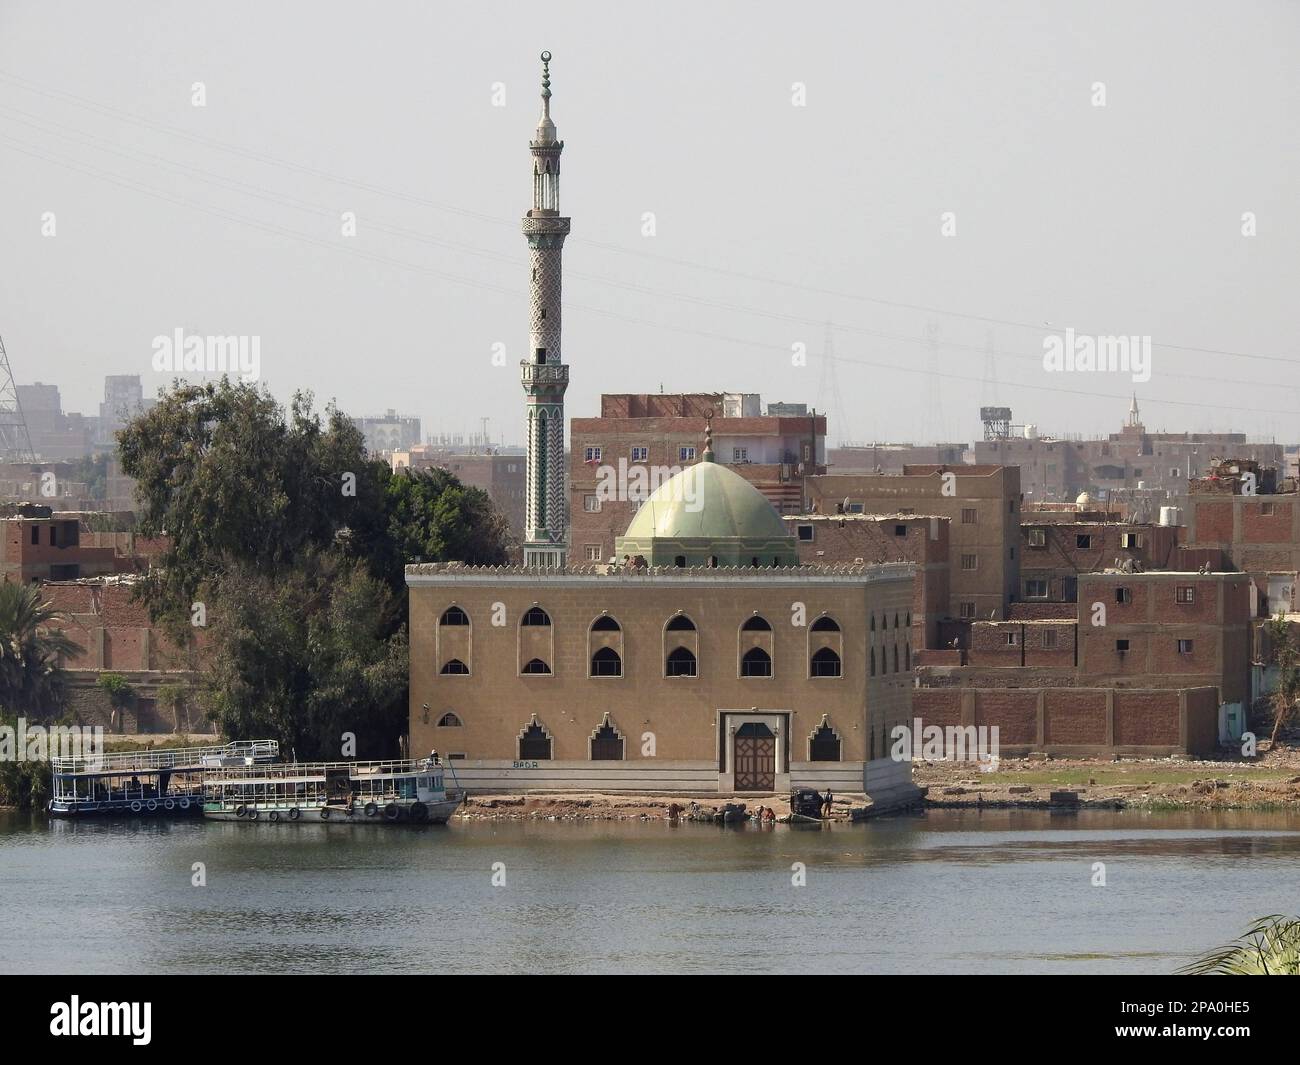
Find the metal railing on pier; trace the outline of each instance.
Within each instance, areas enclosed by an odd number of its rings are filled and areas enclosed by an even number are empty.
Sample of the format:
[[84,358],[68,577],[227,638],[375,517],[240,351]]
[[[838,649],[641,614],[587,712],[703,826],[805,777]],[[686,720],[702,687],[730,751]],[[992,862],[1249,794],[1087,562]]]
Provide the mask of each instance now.
[[79,773],[143,771],[148,772],[184,767],[203,768],[226,768],[232,765],[249,767],[275,761],[279,755],[279,743],[275,740],[231,741],[227,744],[177,748],[144,748],[130,751],[108,752],[81,758],[51,760],[55,773]]

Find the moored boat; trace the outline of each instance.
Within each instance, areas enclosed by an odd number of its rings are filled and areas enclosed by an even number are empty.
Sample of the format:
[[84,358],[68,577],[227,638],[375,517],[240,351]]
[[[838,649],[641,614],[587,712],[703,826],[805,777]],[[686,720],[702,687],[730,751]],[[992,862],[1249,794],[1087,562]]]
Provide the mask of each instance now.
[[234,766],[206,771],[203,778],[203,817],[212,820],[258,822],[277,824],[314,823],[421,823],[444,824],[464,801],[464,790],[445,788],[444,765],[432,759],[413,761],[313,763],[279,763],[255,766]]
[[95,753],[81,758],[57,758],[52,760],[52,796],[45,808],[51,816],[64,818],[118,816],[190,817],[202,814],[202,777],[213,766],[253,766],[278,758],[278,743],[272,739],[187,748],[147,748],[111,753]]

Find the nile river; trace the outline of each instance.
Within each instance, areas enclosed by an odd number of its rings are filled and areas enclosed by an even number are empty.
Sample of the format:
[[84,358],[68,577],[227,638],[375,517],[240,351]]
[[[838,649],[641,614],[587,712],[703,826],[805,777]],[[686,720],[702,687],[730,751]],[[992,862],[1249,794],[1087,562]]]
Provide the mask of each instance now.
[[[7,972],[651,972],[929,972],[1168,973],[1203,949],[1232,940],[1257,915],[1300,911],[1300,816],[1292,814],[987,811],[944,811],[856,825],[732,829],[703,824],[470,822],[428,829],[186,822],[70,823],[0,811],[0,880],[7,930],[0,938],[0,970]],[[194,863],[202,863],[207,886],[194,886]],[[1105,864],[1105,886],[1094,885],[1097,862]],[[794,886],[796,862],[805,870],[806,886]]]

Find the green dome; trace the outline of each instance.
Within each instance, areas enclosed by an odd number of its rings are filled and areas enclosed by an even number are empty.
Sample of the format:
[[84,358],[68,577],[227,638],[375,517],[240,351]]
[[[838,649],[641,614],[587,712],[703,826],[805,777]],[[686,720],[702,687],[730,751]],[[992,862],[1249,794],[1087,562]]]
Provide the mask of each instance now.
[[661,484],[644,502],[628,527],[625,537],[638,539],[655,538],[787,538],[789,534],[776,510],[764,495],[748,481],[730,469],[714,462],[704,461],[688,467]]
[[661,485],[644,501],[625,533],[615,541],[616,557],[643,557],[651,565],[704,566],[765,566],[798,564],[797,544],[773,506],[757,488],[731,469],[711,461],[711,451],[706,449],[704,460],[679,472]]

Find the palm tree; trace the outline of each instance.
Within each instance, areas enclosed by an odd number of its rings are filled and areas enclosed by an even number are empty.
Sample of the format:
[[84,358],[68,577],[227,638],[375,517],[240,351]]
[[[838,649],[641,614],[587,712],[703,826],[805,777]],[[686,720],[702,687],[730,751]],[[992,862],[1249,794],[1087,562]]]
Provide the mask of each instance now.
[[60,657],[77,653],[81,649],[55,625],[66,617],[42,598],[39,588],[15,583],[2,583],[0,587],[0,706],[15,715],[53,716],[61,704],[62,692],[59,663]]
[[1287,918],[1280,915],[1271,915],[1257,920],[1253,926],[1231,945],[1210,951],[1178,971],[1183,974],[1198,975],[1300,975],[1300,918]]

